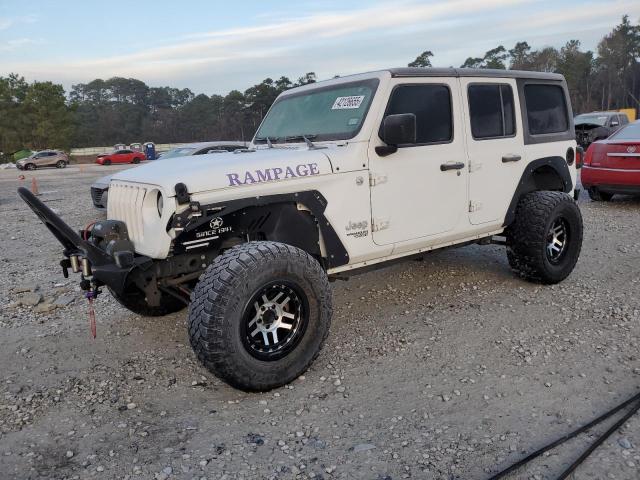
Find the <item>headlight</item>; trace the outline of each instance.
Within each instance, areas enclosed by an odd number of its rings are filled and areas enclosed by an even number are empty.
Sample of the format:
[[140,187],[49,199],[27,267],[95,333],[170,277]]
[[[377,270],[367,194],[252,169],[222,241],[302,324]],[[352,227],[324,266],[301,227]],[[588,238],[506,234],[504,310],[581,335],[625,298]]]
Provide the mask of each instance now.
[[163,196],[161,192],[158,192],[157,197],[157,208],[158,214],[161,218],[162,217],[163,207]]

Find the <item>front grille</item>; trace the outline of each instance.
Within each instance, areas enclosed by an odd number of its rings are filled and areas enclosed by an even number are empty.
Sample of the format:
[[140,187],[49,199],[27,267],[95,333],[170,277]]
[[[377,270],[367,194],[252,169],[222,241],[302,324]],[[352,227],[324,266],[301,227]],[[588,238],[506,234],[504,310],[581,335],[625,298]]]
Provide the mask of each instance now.
[[93,187],[91,187],[91,195],[94,206],[99,207],[105,207],[102,203],[102,198],[105,191],[104,189]]
[[109,190],[108,210],[107,215],[108,219],[122,221],[126,224],[130,240],[136,245],[142,243],[144,231],[142,212],[143,203],[147,189],[141,186],[115,182],[111,182]]

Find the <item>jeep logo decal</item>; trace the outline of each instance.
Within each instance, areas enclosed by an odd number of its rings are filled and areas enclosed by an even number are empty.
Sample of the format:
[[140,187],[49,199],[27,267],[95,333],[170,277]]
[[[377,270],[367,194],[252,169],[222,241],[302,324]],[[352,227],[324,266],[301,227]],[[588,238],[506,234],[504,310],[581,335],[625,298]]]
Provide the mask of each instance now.
[[299,164],[294,167],[288,166],[284,168],[276,167],[272,168],[260,169],[252,171],[246,171],[243,173],[226,173],[230,186],[246,185],[299,177],[318,175],[320,171],[317,163],[310,163],[308,164]]

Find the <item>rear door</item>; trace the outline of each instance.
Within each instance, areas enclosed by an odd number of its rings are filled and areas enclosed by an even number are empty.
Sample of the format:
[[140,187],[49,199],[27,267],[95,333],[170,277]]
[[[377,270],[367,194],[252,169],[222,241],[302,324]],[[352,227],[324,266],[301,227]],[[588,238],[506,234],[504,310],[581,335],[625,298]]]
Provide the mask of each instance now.
[[408,84],[406,79],[392,79],[390,96],[384,115],[411,113],[416,114],[417,140],[416,144],[400,145],[396,153],[381,157],[374,151],[379,142],[370,142],[371,195],[373,239],[376,244],[385,245],[429,237],[436,238],[454,229],[464,218],[467,200],[466,182],[467,172],[460,103],[459,84],[456,78],[419,78]]
[[503,222],[514,191],[526,165],[523,137],[518,105],[517,91],[515,79],[511,79],[461,78],[461,85],[467,116],[465,126],[469,156],[469,221],[475,225],[493,222]]

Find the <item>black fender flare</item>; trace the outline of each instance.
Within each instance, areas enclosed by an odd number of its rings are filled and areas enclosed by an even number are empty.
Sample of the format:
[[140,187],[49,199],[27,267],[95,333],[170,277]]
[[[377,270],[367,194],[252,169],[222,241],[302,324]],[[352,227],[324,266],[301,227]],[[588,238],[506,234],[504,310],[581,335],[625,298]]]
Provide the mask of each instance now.
[[567,193],[571,192],[574,186],[566,159],[560,156],[553,156],[536,159],[530,162],[525,169],[519,181],[507,211],[503,226],[507,227],[514,221],[517,206],[522,196],[533,191],[550,190],[561,191]]
[[[273,238],[268,239],[293,244],[312,254],[320,255],[319,234],[321,234],[326,252],[325,268],[334,268],[349,263],[349,255],[341,240],[324,214],[328,202],[320,192],[313,190],[287,194],[280,194],[246,198],[199,206],[202,215],[196,220],[187,221],[188,211],[182,216],[176,216],[172,223],[173,227],[179,226],[181,230],[174,241],[173,253],[182,253],[187,250],[184,242],[193,243],[198,234],[209,230],[212,219],[219,217],[224,220],[224,225],[242,224],[242,228],[232,230],[226,235],[219,235],[215,242],[219,244],[227,237],[249,232],[253,225],[244,223],[240,218],[244,212],[250,211],[267,214],[271,211],[278,213],[257,228],[267,228]],[[308,234],[310,223],[304,216],[304,210],[297,211],[297,203],[306,207],[315,220],[317,234],[313,238]],[[297,226],[293,221],[303,222]],[[297,232],[297,227],[303,227]]]

